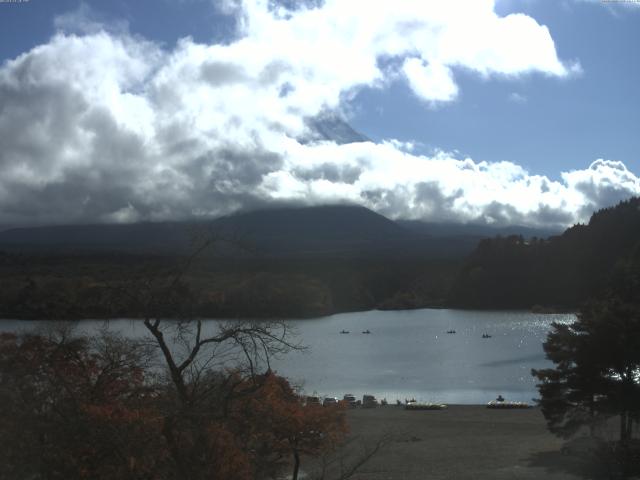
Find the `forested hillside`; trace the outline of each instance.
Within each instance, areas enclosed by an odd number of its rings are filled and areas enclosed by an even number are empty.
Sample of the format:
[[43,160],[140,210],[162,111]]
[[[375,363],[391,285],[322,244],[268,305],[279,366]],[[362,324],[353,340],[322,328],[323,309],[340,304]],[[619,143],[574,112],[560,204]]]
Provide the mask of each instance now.
[[515,308],[574,309],[589,298],[600,295],[618,278],[623,271],[638,265],[637,260],[640,253],[640,198],[632,198],[613,207],[601,210],[593,214],[588,224],[572,226],[561,235],[545,239],[533,238],[527,241],[521,236],[498,237],[481,241],[476,249],[468,258],[452,285],[448,303],[453,306],[471,308]]
[[[364,208],[340,206],[251,212],[217,220],[208,231],[241,240],[248,248],[214,248],[215,256],[206,253],[198,258],[183,279],[184,294],[192,295],[192,313],[205,317],[308,317],[355,310],[418,308],[432,306],[499,309],[571,310],[604,291],[625,270],[637,268],[640,255],[640,199],[635,198],[594,214],[587,225],[576,225],[560,235],[546,239],[535,236],[536,231],[513,227],[523,234],[481,239],[488,229],[470,225],[455,227],[392,221]],[[6,231],[0,234],[0,318],[68,318],[133,317],[141,314],[140,306],[127,301],[127,293],[170,277],[185,260],[190,248],[187,224],[104,225],[39,228]],[[164,315],[177,315],[167,307]]]
[[[215,243],[194,261],[183,281],[193,298],[193,313],[207,317],[302,317],[376,308],[397,309],[444,305],[451,283],[462,261],[491,230],[480,226],[464,225],[453,228],[430,224],[395,222],[363,207],[336,205],[301,208],[278,208],[242,213],[210,221],[56,226],[14,229],[0,232],[0,318],[68,318],[129,317],[142,315],[141,306],[133,304],[127,297],[144,286],[169,278],[204,238],[223,238],[231,241]],[[519,226],[512,231],[530,233]],[[166,306],[165,315],[176,315]]]

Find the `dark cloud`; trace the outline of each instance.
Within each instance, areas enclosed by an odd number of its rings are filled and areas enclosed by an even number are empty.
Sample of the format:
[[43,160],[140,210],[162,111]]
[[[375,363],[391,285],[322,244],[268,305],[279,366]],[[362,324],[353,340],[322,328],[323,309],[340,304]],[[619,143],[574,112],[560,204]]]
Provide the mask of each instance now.
[[[45,85],[30,84],[21,71],[8,80],[0,83],[0,156],[0,168],[21,166],[37,175],[46,175],[53,166],[52,161],[62,146],[79,142],[79,133],[76,127],[77,121],[88,108],[87,103],[80,93],[63,84]],[[4,170],[3,175],[9,174]]]
[[549,182],[545,179],[541,182],[540,189],[542,193],[546,193],[550,191]]
[[516,223],[517,224],[520,217],[519,212],[511,205],[493,201],[484,208],[482,213],[478,220],[480,220],[484,223],[496,225],[508,225]]
[[619,185],[607,182],[603,183],[597,183],[592,180],[576,184],[576,189],[583,194],[589,203],[581,207],[580,214],[583,218],[589,215],[596,209],[611,206],[629,198],[634,193],[623,185]]
[[547,205],[539,205],[538,209],[532,213],[526,215],[522,215],[522,217],[518,224],[523,225],[533,225],[558,228],[561,228],[571,224],[576,221],[575,216],[570,212],[566,210],[557,208],[553,208]]
[[[1,184],[4,192],[0,217],[5,221],[19,221],[23,219],[38,219],[58,222],[99,220],[103,216],[127,206],[129,201],[135,201],[139,193],[136,188],[143,178],[145,166],[139,161],[145,157],[143,141],[130,131],[121,128],[108,111],[97,107],[90,109],[77,92],[64,85],[28,89],[29,95],[6,96],[6,89],[0,88],[0,112],[11,112],[11,115],[0,115],[0,168],[3,178]],[[12,120],[4,129],[7,118]]]
[[[263,176],[282,167],[282,158],[258,144],[245,148],[232,144],[210,148],[190,130],[188,122],[176,120],[162,125],[154,136],[156,150],[150,149],[147,141],[121,123],[109,109],[89,102],[83,92],[64,82],[48,81],[40,76],[42,58],[28,56],[0,78],[0,161],[1,223],[65,223],[135,219],[182,218],[200,214],[218,214],[265,203],[256,190]],[[218,81],[232,81],[240,72],[209,64],[208,75],[217,75]],[[130,213],[131,217],[117,217],[121,213]],[[173,164],[167,160],[176,157],[180,160]]]
[[[634,194],[634,190],[633,186],[637,186],[637,178],[620,162],[601,160],[597,160],[590,165],[589,170],[595,175],[583,178],[575,182],[574,187],[576,190],[583,194],[587,202],[581,209],[581,216],[586,217],[592,213],[595,209],[614,205],[623,200],[627,199]],[[603,179],[600,173],[604,170],[612,171],[613,175],[609,175]]]
[[292,172],[296,177],[304,181],[325,180],[335,183],[339,183],[354,184],[360,177],[363,172],[361,167],[349,165],[340,165],[333,163],[326,162],[310,168],[294,168]]
[[472,222],[498,226],[523,225],[541,227],[555,228],[560,229],[572,224],[575,220],[574,214],[559,208],[553,208],[546,205],[538,205],[537,209],[524,213],[517,210],[514,206],[494,201],[484,208],[482,213]]
[[424,213],[424,215],[429,215],[430,220],[435,221],[442,221],[456,219],[459,215],[455,210],[454,202],[464,196],[464,191],[460,189],[455,190],[452,194],[447,195],[443,193],[443,189],[441,185],[436,182],[420,182],[415,185],[415,202]]
[[408,208],[409,188],[402,186],[398,186],[392,189],[377,188],[375,189],[368,189],[361,192],[360,196],[364,204],[376,211],[391,218],[404,217],[408,212]]
[[[276,60],[267,64],[262,70],[258,78],[258,83],[263,86],[271,85],[278,82],[284,73],[293,71],[291,65],[281,60]],[[284,88],[293,88],[293,87],[285,83],[282,85],[281,90]]]
[[59,223],[176,219],[198,216],[213,216],[275,204],[312,204],[359,200],[362,204],[392,218],[417,218],[434,221],[481,221],[498,225],[518,223],[540,226],[568,224],[596,207],[607,206],[640,191],[640,182],[621,162],[597,161],[588,169],[564,174],[562,183],[530,175],[517,165],[457,160],[454,155],[438,151],[431,157],[414,155],[395,140],[376,144],[352,128],[340,112],[331,109],[333,90],[337,96],[363,80],[337,80],[335,89],[318,89],[318,97],[301,95],[305,88],[313,90],[314,81],[333,78],[330,72],[273,57],[265,59],[250,57],[246,65],[258,65],[257,74],[240,61],[217,60],[207,47],[185,40],[169,53],[128,35],[101,31],[88,35],[56,35],[51,41],[0,67],[0,224]]
[[249,78],[245,70],[241,67],[234,63],[229,62],[209,61],[202,64],[201,69],[201,78],[210,85],[214,87],[237,83],[246,82]]
[[269,8],[271,9],[284,8],[288,10],[293,11],[305,8],[317,8],[322,6],[326,2],[323,0],[269,0]]

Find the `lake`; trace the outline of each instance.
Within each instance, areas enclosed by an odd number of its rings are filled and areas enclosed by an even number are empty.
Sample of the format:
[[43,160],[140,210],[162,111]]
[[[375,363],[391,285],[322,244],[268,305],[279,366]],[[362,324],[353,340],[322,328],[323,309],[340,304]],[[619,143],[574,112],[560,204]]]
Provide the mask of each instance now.
[[[374,311],[347,313],[312,319],[287,321],[294,327],[301,342],[310,348],[305,352],[293,352],[273,362],[273,369],[302,386],[306,394],[341,397],[346,393],[352,393],[359,397],[366,393],[393,402],[397,399],[414,398],[419,401],[470,404],[486,403],[500,394],[509,400],[529,402],[538,395],[530,372],[532,368],[544,368],[552,365],[545,359],[542,346],[552,322],[568,323],[576,319],[574,314],[539,314],[527,312],[475,311],[435,309],[400,311]],[[109,326],[130,336],[141,336],[145,331],[141,322],[133,320],[110,320]],[[34,328],[43,322],[23,322],[12,320],[0,320],[0,331],[11,331]],[[80,323],[80,330],[88,332],[105,324],[101,321],[87,320]],[[457,334],[446,334],[447,330],[455,330]],[[482,338],[483,333],[489,334],[492,338]],[[350,334],[341,334],[340,330],[348,330]],[[368,329],[370,334],[360,333]]]

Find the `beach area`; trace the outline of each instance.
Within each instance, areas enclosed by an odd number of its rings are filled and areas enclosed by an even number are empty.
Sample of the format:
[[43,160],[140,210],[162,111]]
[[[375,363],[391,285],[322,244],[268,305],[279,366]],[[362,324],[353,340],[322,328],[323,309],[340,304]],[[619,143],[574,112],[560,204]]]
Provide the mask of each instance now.
[[359,480],[436,480],[447,479],[492,480],[523,479],[570,480],[584,478],[599,478],[592,456],[581,452],[562,452],[563,441],[550,433],[547,429],[544,418],[539,408],[500,410],[489,409],[482,405],[450,405],[446,410],[424,411],[409,411],[400,406],[391,405],[372,409],[353,408],[347,412],[351,442],[333,458],[332,468],[338,468],[339,464],[350,465],[380,443],[380,448],[351,478]]

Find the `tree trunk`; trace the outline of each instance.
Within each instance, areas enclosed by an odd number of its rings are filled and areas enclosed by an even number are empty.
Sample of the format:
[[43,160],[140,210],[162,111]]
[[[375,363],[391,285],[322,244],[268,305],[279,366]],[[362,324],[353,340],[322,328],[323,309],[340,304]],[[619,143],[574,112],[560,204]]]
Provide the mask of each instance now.
[[298,476],[300,463],[300,459],[299,454],[297,450],[294,450],[294,467],[292,476],[292,480],[298,480]]
[[176,468],[181,478],[187,480],[192,478],[188,471],[179,448],[177,441],[174,435],[174,419],[171,417],[165,417],[163,422],[162,433],[167,443],[171,456],[175,463]]
[[620,441],[621,443],[625,443],[628,439],[628,433],[627,412],[623,410],[620,414]]
[[167,364],[172,380],[175,386],[180,399],[183,405],[188,405],[191,399],[183,376],[176,363],[169,347],[160,328],[152,323],[149,319],[144,319],[144,325],[156,339]]

